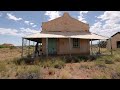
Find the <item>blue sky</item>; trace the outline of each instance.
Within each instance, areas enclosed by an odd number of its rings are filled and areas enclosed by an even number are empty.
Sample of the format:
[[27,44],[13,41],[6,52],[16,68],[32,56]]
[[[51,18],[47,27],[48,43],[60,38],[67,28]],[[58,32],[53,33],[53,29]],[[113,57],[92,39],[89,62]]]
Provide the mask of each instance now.
[[68,12],[72,17],[77,19],[81,21],[89,24],[90,28],[90,32],[97,33],[97,34],[109,37],[115,33],[119,31],[120,31],[120,12],[118,11],[0,11],[0,44],[7,43],[11,43],[15,45],[21,45],[21,37],[24,36],[39,32],[41,31],[41,26],[42,22],[46,22],[50,20],[54,19],[63,15],[64,12]]

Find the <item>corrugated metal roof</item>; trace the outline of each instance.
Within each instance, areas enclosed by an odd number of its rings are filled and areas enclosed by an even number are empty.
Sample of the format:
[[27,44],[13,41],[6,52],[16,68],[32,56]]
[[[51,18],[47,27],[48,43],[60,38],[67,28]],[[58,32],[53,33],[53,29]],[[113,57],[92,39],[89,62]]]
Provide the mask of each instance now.
[[37,38],[75,38],[88,39],[108,39],[108,38],[103,36],[88,32],[40,32],[42,33],[38,33],[23,37],[24,38],[29,39],[32,38],[30,39]]

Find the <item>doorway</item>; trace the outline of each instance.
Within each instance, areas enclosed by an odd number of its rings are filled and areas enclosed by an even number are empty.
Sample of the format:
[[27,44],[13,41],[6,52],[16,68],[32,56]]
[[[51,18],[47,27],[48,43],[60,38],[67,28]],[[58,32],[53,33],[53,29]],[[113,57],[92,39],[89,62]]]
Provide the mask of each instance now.
[[117,41],[117,48],[120,48],[120,41]]
[[53,55],[57,54],[57,39],[53,38],[49,38],[48,41],[48,53],[49,55]]

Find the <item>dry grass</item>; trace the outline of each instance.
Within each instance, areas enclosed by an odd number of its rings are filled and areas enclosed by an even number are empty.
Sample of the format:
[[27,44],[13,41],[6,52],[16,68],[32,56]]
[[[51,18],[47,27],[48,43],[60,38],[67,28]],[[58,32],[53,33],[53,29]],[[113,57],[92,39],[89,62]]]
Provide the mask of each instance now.
[[15,49],[5,48],[1,48],[0,51],[0,61],[5,60],[14,60],[12,59],[17,58],[21,56],[21,49]]
[[35,58],[35,59],[34,63],[30,64],[26,63],[25,60],[30,60],[27,58],[19,59],[21,54],[21,50],[19,49],[15,49],[3,48],[5,49],[0,49],[0,78],[3,79],[120,79],[120,52],[119,50],[115,51],[113,51],[113,56],[109,56],[91,57],[85,57],[77,56],[70,58],[53,57],[45,58]]

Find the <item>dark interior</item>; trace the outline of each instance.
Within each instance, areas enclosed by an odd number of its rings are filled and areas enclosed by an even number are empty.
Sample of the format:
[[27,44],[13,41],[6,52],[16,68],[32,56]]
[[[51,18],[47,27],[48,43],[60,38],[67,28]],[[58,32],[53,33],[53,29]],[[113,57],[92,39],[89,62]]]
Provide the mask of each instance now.
[[120,48],[120,41],[117,41],[117,48]]

